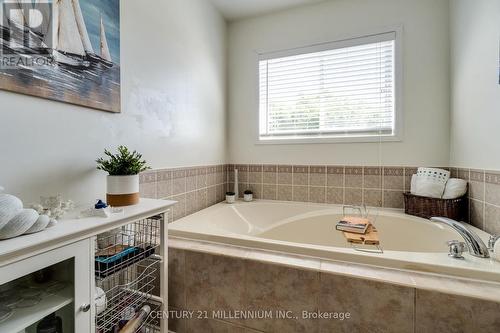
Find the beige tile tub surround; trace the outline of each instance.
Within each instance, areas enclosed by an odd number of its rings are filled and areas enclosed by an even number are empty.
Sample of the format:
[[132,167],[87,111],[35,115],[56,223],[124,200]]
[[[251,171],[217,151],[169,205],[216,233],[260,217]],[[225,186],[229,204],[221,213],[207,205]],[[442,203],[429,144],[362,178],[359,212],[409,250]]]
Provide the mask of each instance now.
[[363,187],[366,189],[382,189],[382,167],[366,167],[364,168],[363,177]]
[[277,184],[278,176],[278,166],[274,165],[263,165],[263,182],[264,184],[273,185]]
[[140,191],[141,197],[160,199],[171,199],[179,202],[173,207],[171,219],[175,220],[208,207],[224,200],[227,183],[227,169],[226,165],[213,165],[209,166],[203,166],[180,168],[153,170],[140,174]]
[[[403,208],[403,193],[410,190],[411,176],[417,172],[417,167],[379,166],[286,165],[265,164],[226,164],[218,165],[155,170],[140,174],[140,189],[142,197],[172,199],[180,203],[173,208],[173,218],[178,219],[224,200],[226,191],[234,189],[234,169],[239,168],[239,193],[241,197],[245,189],[253,190],[255,198],[259,199],[337,204],[363,204],[373,207]],[[474,225],[490,233],[500,234],[500,171],[493,171],[462,168],[450,168],[451,176],[463,179],[469,182],[469,222]]]
[[234,168],[240,168],[240,192],[247,188],[256,190],[258,198],[305,202],[340,204],[354,204],[358,205],[365,204],[369,206],[393,208],[403,208],[403,193],[408,186],[412,176],[416,171],[416,167],[387,167],[365,166],[337,166],[315,165],[269,165],[239,164],[237,165],[229,165],[229,176],[228,183],[231,189],[234,181],[232,177]]
[[344,186],[348,188],[360,188],[362,187],[363,177],[363,167],[345,167],[345,177]]
[[469,181],[469,189],[468,193],[469,201],[469,219],[471,224],[491,234],[500,234],[500,171],[480,170],[476,169],[458,168],[451,168],[452,176],[460,178]]
[[[253,182],[250,186],[248,179],[240,178],[240,188],[258,188],[261,198],[273,200],[275,198],[282,201],[298,201],[337,204],[351,204],[402,209],[404,205],[403,193],[410,190],[412,175],[417,172],[417,166],[352,166],[304,165],[240,164],[236,166],[242,168],[244,175],[251,167],[258,171],[262,166],[262,188]],[[451,171],[451,176],[463,179],[469,182],[469,211],[468,215],[470,223],[490,233],[500,234],[500,171],[493,171],[443,167]],[[231,175],[235,165],[229,165],[228,175]],[[231,187],[231,178],[228,179]]]
[[467,332],[496,332],[500,331],[500,303],[488,302],[462,297],[453,296],[444,294],[421,290],[416,290],[416,304],[415,333],[437,332],[444,333]]
[[[454,281],[426,274],[375,268],[366,266],[215,244],[175,239],[171,240],[169,263],[169,280],[170,308],[177,310],[205,310],[209,311],[228,310],[289,310],[298,313],[299,319],[267,319],[253,320],[221,318],[201,321],[195,319],[172,323],[177,329],[176,333],[191,332],[206,332],[205,327],[220,327],[222,332],[391,332],[397,333],[412,332],[460,332],[464,333],[493,332],[500,330],[500,303],[461,296],[452,296],[438,291],[445,287],[462,291],[482,289],[484,294],[499,293],[497,283],[492,287],[459,280]],[[338,312],[351,312],[350,320],[314,320],[301,318],[302,311]],[[437,289],[430,292],[416,287],[428,283]],[[383,284],[382,280],[393,282]]]

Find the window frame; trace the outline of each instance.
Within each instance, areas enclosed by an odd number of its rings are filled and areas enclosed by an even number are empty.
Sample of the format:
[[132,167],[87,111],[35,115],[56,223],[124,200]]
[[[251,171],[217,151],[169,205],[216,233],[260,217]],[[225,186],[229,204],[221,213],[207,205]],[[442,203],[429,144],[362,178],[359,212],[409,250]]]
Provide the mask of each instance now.
[[[403,26],[395,26],[376,30],[372,30],[368,33],[344,36],[335,39],[335,41],[321,43],[275,51],[257,52],[255,71],[256,75],[257,97],[256,141],[256,145],[303,144],[340,143],[362,143],[385,142],[397,142],[403,140],[403,129],[404,125],[403,116],[403,68]],[[342,134],[319,136],[307,136],[303,135],[294,137],[289,136],[281,138],[277,137],[271,138],[261,138],[260,133],[261,112],[260,107],[261,96],[260,94],[259,67],[260,61],[270,59],[297,55],[307,53],[317,52],[356,45],[355,40],[364,39],[369,43],[369,39],[375,39],[379,36],[388,34],[395,34],[394,63],[394,95],[395,100],[394,125],[395,126],[393,134],[364,134],[360,135],[352,134]]]

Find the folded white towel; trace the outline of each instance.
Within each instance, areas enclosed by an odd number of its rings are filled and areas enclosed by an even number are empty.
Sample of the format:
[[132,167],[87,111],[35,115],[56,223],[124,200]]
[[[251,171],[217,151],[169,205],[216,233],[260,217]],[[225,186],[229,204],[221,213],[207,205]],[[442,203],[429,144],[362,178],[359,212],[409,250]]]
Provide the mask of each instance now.
[[432,168],[418,168],[418,170],[415,179],[412,183],[413,187],[411,190],[411,193],[416,195],[434,198],[442,198],[445,188],[445,187],[450,175],[450,172],[442,169]]
[[445,188],[444,193],[442,197],[444,199],[455,199],[463,196],[467,191],[467,183],[465,180],[454,178],[450,178],[447,182]]

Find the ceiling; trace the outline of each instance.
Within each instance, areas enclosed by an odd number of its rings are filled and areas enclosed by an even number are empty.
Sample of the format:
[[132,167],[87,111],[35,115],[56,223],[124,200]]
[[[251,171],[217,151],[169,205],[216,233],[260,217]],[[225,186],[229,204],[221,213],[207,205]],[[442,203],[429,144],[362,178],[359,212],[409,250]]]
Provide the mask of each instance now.
[[231,21],[257,15],[264,14],[289,8],[302,5],[320,2],[324,0],[211,0],[227,20]]

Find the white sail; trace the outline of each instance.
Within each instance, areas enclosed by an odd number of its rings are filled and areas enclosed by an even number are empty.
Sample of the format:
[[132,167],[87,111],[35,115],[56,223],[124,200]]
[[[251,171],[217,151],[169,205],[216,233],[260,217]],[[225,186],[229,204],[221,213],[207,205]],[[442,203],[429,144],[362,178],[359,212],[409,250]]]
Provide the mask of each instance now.
[[47,33],[44,36],[44,43],[49,46],[53,49],[57,49],[57,44],[59,32],[59,11],[60,1],[56,0],[57,1],[53,1],[52,6],[51,18],[48,25],[47,30],[51,34]]
[[57,30],[56,34],[57,38],[55,49],[61,52],[84,56],[85,52],[78,28],[71,0],[57,0],[53,2],[58,4],[58,10],[59,14]]
[[50,23],[52,16],[50,12],[49,11],[49,7],[46,2],[42,2],[41,0],[35,0],[33,3],[33,9],[34,9],[41,13],[43,20],[41,24],[39,26],[38,22],[35,17],[30,17],[30,27],[31,25],[33,31],[39,33],[44,36],[48,31],[50,24]]
[[103,59],[111,62],[112,61],[108,45],[105,31],[102,17],[101,15],[100,30],[100,48],[101,56]]
[[94,54],[94,52],[88,33],[86,26],[81,8],[79,2],[79,0],[72,0],[74,11],[75,16],[78,28],[83,45],[84,49],[88,53]]

